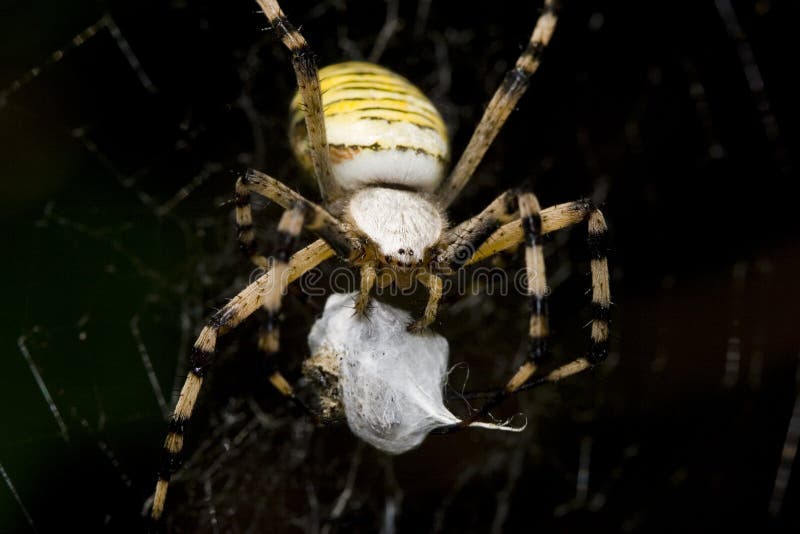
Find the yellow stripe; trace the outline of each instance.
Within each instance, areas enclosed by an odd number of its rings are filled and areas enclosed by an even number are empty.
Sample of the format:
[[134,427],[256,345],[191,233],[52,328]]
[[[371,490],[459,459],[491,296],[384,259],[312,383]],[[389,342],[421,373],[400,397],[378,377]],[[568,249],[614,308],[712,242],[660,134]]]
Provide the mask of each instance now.
[[[323,107],[328,106],[330,102],[339,101],[333,109],[327,108],[325,114],[346,112],[346,101],[352,90],[347,89],[347,85],[358,85],[365,88],[357,91],[366,91],[358,96],[371,100],[369,92],[370,87],[380,90],[386,96],[373,99],[376,103],[368,106],[364,104],[360,107],[389,107],[400,110],[409,110],[416,108],[419,112],[429,114],[431,120],[435,122],[436,129],[446,136],[446,130],[435,108],[419,89],[406,79],[380,66],[364,62],[346,62],[328,66],[320,70],[319,75],[321,89],[323,93]],[[301,96],[298,92],[291,101],[292,123],[302,118]],[[385,102],[389,98],[405,101],[406,104]],[[354,111],[360,106],[354,103]]]
[[[370,95],[368,91],[350,91],[344,95],[336,94],[335,98],[327,99],[323,109],[326,117],[360,111],[366,108],[372,109],[377,108],[400,112],[406,112],[413,115],[421,115],[432,123],[431,127],[438,130],[441,126],[441,119],[433,106],[428,105],[423,101],[413,99],[397,93],[385,93],[390,96],[382,98],[377,98]],[[291,126],[293,127],[304,119],[303,110],[297,109],[291,117]]]
[[406,94],[417,99],[421,99],[424,95],[417,90],[403,83],[389,83],[385,81],[376,81],[374,78],[361,76],[348,79],[340,83],[332,84],[323,93],[333,93],[338,94],[345,91],[352,90],[368,90],[393,93],[398,94]]
[[412,96],[401,93],[391,92],[377,92],[369,90],[346,90],[348,91],[337,92],[326,99],[323,109],[326,110],[343,102],[352,102],[355,106],[360,102],[372,102],[373,106],[398,108],[404,110],[411,109],[415,109],[420,112],[428,114],[433,120],[439,120],[439,114],[432,105],[428,105],[426,102]]
[[356,112],[367,109],[370,110],[376,108],[391,111],[411,113],[424,116],[433,122],[437,122],[437,118],[432,112],[405,100],[393,98],[366,98],[362,99],[349,98],[333,101],[323,107],[326,116]]
[[325,115],[328,117],[336,117],[343,120],[349,119],[353,122],[361,120],[374,120],[374,118],[386,119],[389,122],[404,122],[425,128],[429,128],[438,132],[440,131],[438,125],[422,116],[416,115],[399,110],[394,110],[383,108],[381,109],[365,109],[340,113],[332,113]]
[[373,84],[382,84],[393,87],[400,88],[406,88],[418,94],[423,94],[413,84],[406,79],[389,71],[383,73],[362,71],[347,72],[349,73],[326,74],[321,80],[321,88],[327,91],[334,90],[339,86],[355,82],[362,82]]
[[[391,123],[405,123],[436,132],[447,145],[446,127],[437,110],[424,94],[407,79],[378,65],[362,62],[346,62],[327,66],[319,71],[324,116],[329,120],[335,117],[338,128],[368,120],[381,120]],[[293,149],[303,164],[307,165],[307,144],[301,95],[297,93],[292,100],[290,110],[290,139]],[[436,154],[441,158],[446,159],[447,154]],[[430,150],[429,141],[422,143]]]

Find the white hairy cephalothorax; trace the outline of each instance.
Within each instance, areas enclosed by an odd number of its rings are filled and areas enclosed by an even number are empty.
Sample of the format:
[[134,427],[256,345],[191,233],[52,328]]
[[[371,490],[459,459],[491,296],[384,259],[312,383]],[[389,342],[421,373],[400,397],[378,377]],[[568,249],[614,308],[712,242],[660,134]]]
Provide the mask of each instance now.
[[[447,378],[449,347],[445,338],[431,331],[420,334],[410,334],[406,328],[410,317],[407,312],[375,300],[364,318],[353,314],[353,304],[358,293],[344,294],[335,293],[328,298],[323,314],[314,324],[308,337],[309,346],[313,355],[310,361],[325,362],[325,376],[338,378],[338,389],[331,400],[331,390],[327,388],[320,394],[326,397],[321,404],[341,402],[348,425],[355,435],[382,451],[392,454],[399,454],[417,447],[432,430],[462,422],[444,406],[443,393]],[[470,426],[520,432],[525,427],[512,427],[507,424],[474,423]]]
[[425,254],[440,238],[446,223],[438,207],[418,193],[379,187],[372,187],[355,192],[348,205],[348,214],[352,219],[357,228],[365,234],[378,246],[380,254],[390,263],[403,267],[410,267],[422,264]]

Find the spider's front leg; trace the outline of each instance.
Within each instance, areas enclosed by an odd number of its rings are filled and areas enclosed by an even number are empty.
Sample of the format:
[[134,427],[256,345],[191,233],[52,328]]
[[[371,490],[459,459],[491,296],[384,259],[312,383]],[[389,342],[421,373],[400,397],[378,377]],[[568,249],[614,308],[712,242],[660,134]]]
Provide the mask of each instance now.
[[355,309],[357,314],[364,317],[369,306],[370,294],[376,282],[377,274],[374,265],[371,263],[362,264],[360,271],[360,291],[355,303]]
[[237,231],[240,241],[240,246],[256,265],[265,267],[266,259],[256,253],[252,228],[252,216],[250,212],[250,194],[255,193],[269,199],[287,210],[296,205],[301,206],[305,211],[305,227],[315,233],[333,248],[337,254],[344,259],[352,259],[360,255],[361,245],[356,239],[352,238],[346,227],[323,207],[307,199],[271,176],[254,169],[249,169],[237,182],[235,195],[237,222]]
[[408,331],[414,333],[419,333],[430,325],[435,319],[437,314],[439,301],[441,300],[443,288],[443,283],[441,278],[435,274],[426,271],[417,275],[415,278],[428,288],[429,294],[427,303],[422,317],[412,323],[408,327]]
[[292,54],[292,62],[305,111],[305,120],[309,143],[309,154],[323,199],[329,200],[342,195],[342,190],[337,181],[333,178],[328,150],[326,130],[319,77],[314,54],[304,37],[288,20],[276,0],[257,0],[275,32]]

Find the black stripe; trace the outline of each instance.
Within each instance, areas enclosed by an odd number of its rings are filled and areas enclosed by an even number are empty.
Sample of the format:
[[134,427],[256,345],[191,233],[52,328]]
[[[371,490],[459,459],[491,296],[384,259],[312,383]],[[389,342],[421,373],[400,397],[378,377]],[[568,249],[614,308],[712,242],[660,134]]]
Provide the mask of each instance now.
[[586,215],[595,209],[592,201],[588,199],[583,199],[572,202],[569,209]]
[[[357,119],[360,120],[382,121],[390,124],[401,123],[409,124],[423,130],[430,130],[438,133],[438,129],[434,127],[420,124],[401,119],[391,119],[375,116],[362,116]],[[292,124],[290,129],[293,130],[301,126],[305,126],[304,117],[301,117]]]
[[158,473],[159,478],[168,482],[171,476],[180,466],[181,462],[180,455],[176,453],[172,453],[165,448],[162,451]]
[[231,318],[236,312],[236,308],[231,306],[229,304],[217,312],[211,317],[209,321],[209,325],[213,328],[218,329],[222,327],[227,325]]
[[168,432],[174,434],[183,435],[185,431],[185,428],[188,422],[188,420],[174,414],[170,419],[168,426]]
[[[313,62],[314,58],[314,54],[309,44],[304,42],[299,48],[290,48],[296,58],[300,59],[309,60]],[[297,33],[296,31],[293,33]]]
[[381,117],[373,116],[362,116],[357,120],[363,120],[384,121],[390,124],[397,123],[403,123],[412,125],[420,129],[425,130],[430,130],[435,132],[439,132],[437,128],[431,126],[423,125],[400,119],[389,119]]
[[547,300],[546,296],[541,296],[531,295],[530,300],[529,311],[532,316],[547,317],[549,312]]
[[466,241],[456,249],[452,256],[451,261],[453,268],[458,269],[462,267],[474,254],[478,249],[501,225],[497,219],[494,218],[486,220],[484,225],[474,230]]
[[419,189],[417,187],[404,184],[398,184],[377,180],[369,182],[369,187],[382,188],[391,189],[400,191],[415,192],[419,192]]
[[328,144],[329,148],[342,149],[352,149],[378,151],[390,150],[411,151],[434,158],[442,162],[446,162],[447,160],[441,156],[436,155],[422,148],[402,145],[397,145],[384,147],[377,143],[373,143],[372,145],[358,145],[336,144]]
[[440,118],[432,119],[430,116],[420,112],[409,110],[403,110],[374,106],[355,109],[333,113],[326,113],[325,116],[330,117],[357,113],[365,111],[386,111],[402,113],[413,115],[434,123],[438,121]]
[[243,184],[253,184],[258,183],[257,176],[256,172],[252,169],[249,168],[241,179],[242,179]]
[[257,246],[254,239],[247,242],[239,241],[239,247],[243,254],[248,258],[252,257],[252,256],[256,255],[257,250]]
[[600,320],[608,322],[610,319],[610,306],[602,304],[595,302],[591,302],[591,316],[593,320]]
[[399,145],[394,145],[394,149],[404,152],[408,151],[412,151],[418,154],[426,155],[432,157],[439,159],[444,159],[439,156],[436,156],[430,152],[422,148],[413,146]]
[[597,260],[605,259],[607,257],[608,243],[608,234],[605,230],[597,234],[589,233],[587,240],[587,244],[589,251],[590,258]]
[[237,222],[236,228],[238,237],[241,238],[242,234],[252,230],[254,225],[250,224],[238,224]]
[[288,18],[283,15],[279,15],[271,20],[270,18],[270,23],[275,31],[278,33],[280,38],[283,39],[283,37],[296,32],[296,30],[290,22]]
[[523,219],[523,227],[525,232],[538,236],[542,235],[542,222],[540,213],[534,212],[526,215],[522,215]]
[[276,359],[274,357],[276,353],[261,353],[265,356],[261,360],[260,364],[262,376],[270,377],[279,371]]
[[536,41],[528,44],[522,55],[531,57],[533,60],[537,61],[540,59],[543,52],[546,47],[542,42]]
[[504,202],[503,203],[503,215],[506,216],[516,212],[519,209],[518,204],[518,193],[512,191],[508,191],[503,193]]
[[542,223],[540,213],[534,213],[526,216],[522,217],[522,224],[527,244],[532,247],[539,246],[542,244],[540,239],[542,230]]
[[213,353],[194,347],[193,348],[189,356],[190,372],[201,378],[203,377],[213,357]]
[[276,260],[282,263],[288,263],[290,255],[298,236],[284,230],[277,230],[277,236],[278,244],[276,252],[274,256]]
[[502,83],[502,87],[505,92],[512,94],[519,91],[524,90],[531,75],[528,71],[516,68],[507,73]]
[[[293,234],[279,226],[277,230],[277,238],[278,242],[277,251],[275,255],[276,259],[284,263],[288,263],[290,255],[300,234]],[[287,217],[290,212],[296,212],[302,218],[300,227],[300,231],[305,224],[305,215],[309,208],[308,203],[300,200],[294,202],[290,209],[286,213]]]
[[354,247],[358,245],[357,241],[351,242],[348,235],[338,227],[326,225],[322,228],[317,230],[317,234],[335,251],[336,255],[342,258],[348,258],[351,254],[355,254]]
[[240,208],[249,205],[250,201],[250,197],[249,193],[240,193],[236,192],[234,196],[235,206]]
[[590,363],[594,365],[602,362],[607,359],[608,355],[608,340],[604,341],[593,341],[587,355],[587,359]]
[[528,359],[533,363],[537,365],[544,359],[545,359],[548,353],[547,337],[542,337],[540,338],[529,338],[529,348]]

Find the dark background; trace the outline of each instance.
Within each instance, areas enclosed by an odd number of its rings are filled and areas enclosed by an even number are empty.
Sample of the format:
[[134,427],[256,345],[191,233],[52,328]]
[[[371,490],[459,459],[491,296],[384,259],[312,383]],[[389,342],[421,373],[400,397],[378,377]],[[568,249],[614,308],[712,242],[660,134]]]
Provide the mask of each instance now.
[[[732,1],[735,29],[725,2],[563,1],[555,37],[526,95],[450,214],[455,221],[475,213],[506,188],[531,181],[544,206],[588,196],[601,204],[611,229],[614,314],[611,357],[596,371],[526,393],[504,410],[528,414],[528,427],[521,435],[475,431],[429,438],[420,449],[393,459],[357,442],[345,426],[317,429],[270,390],[255,358],[256,319],[226,338],[188,434],[186,467],[177,475],[168,500],[168,526],[175,531],[269,532],[706,531],[731,527],[793,532],[800,528],[800,491],[791,442],[798,439],[798,387],[800,243],[797,239],[797,85],[793,76],[797,12],[790,0]],[[2,2],[0,10],[0,177],[4,293],[0,402],[0,531],[141,530],[143,501],[151,494],[165,423],[145,362],[169,403],[185,373],[185,355],[204,318],[246,283],[252,269],[235,248],[231,198],[236,174],[251,165],[314,197],[288,151],[285,114],[295,83],[286,53],[252,2],[167,2]],[[484,4],[400,1],[396,30],[380,60],[417,83],[442,110],[459,154],[493,91],[529,37],[540,3],[497,1]],[[499,386],[521,359],[526,321],[524,298],[480,295],[449,300],[435,326],[451,343],[451,361],[469,363],[468,390]],[[388,14],[384,1],[288,1],[283,7],[312,44],[322,64],[368,57]],[[553,236],[548,246],[554,363],[582,354],[587,342],[588,267],[582,227]],[[323,299],[306,303],[289,297],[285,308],[283,366],[293,379],[306,352],[305,336]],[[153,85],[143,84],[106,28],[51,66],[46,59],[106,12],[111,14]],[[279,210],[262,202],[257,212],[261,240],[268,244]],[[67,431],[62,433],[31,370],[31,361],[51,395]],[[11,93],[12,83],[37,65],[41,75]],[[450,380],[457,389],[466,377],[462,364]],[[422,310],[423,294],[411,303]]]

